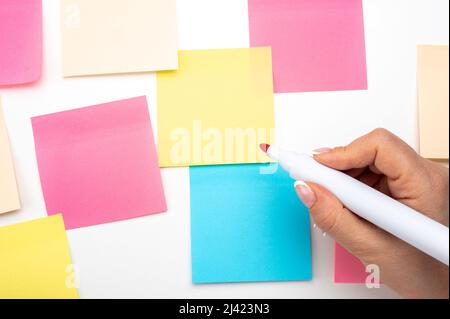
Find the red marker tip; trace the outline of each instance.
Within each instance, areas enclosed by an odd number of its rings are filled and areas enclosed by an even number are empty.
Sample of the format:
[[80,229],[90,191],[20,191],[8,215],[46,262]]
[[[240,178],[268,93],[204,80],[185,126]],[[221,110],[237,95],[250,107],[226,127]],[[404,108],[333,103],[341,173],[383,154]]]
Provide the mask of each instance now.
[[269,146],[271,145],[267,144],[263,143],[265,144],[260,144],[260,148],[263,152],[267,153],[269,148],[271,147]]

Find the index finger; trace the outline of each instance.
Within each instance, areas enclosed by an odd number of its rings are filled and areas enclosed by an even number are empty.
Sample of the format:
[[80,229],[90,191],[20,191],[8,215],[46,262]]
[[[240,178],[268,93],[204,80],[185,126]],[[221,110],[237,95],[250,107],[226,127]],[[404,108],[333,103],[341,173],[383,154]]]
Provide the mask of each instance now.
[[410,172],[412,167],[416,166],[420,158],[412,148],[398,137],[392,133],[384,129],[377,129],[357,139],[347,146],[342,147],[338,147],[327,152],[315,155],[315,159],[321,163],[332,168],[340,170],[346,170],[367,167],[373,167],[377,170],[391,179],[398,179],[404,174]]

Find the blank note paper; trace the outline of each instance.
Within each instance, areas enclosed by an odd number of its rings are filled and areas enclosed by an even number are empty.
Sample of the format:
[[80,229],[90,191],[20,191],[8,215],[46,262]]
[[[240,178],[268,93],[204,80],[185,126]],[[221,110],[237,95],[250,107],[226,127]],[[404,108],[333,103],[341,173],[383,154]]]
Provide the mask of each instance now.
[[64,77],[74,76],[142,72],[162,70],[172,70],[178,68],[177,42],[176,0],[61,0],[61,21]]
[[271,139],[274,126],[273,86],[270,48],[180,51],[180,67],[179,71],[158,72],[157,77],[158,113],[158,145],[161,167],[218,164],[267,162],[267,158],[259,149],[258,144]]
[[417,85],[418,89],[418,102],[420,145],[420,154],[426,158],[437,159],[449,159],[449,50],[448,46],[440,46],[422,45],[418,47],[418,81]]
[[0,86],[5,86],[25,84],[37,81],[41,77],[42,57],[42,5],[41,0],[0,0]]
[[352,90],[367,89],[367,83],[364,30],[362,0],[248,0],[249,10],[250,36],[251,46],[271,46],[273,51],[274,85],[275,93],[321,91]]
[[202,166],[190,168],[191,208],[192,281],[196,283],[215,283],[234,282],[312,280],[310,232],[309,214],[307,210],[300,202],[295,193],[292,179],[280,169],[274,174],[266,174],[272,171],[268,164],[243,164],[245,165]]
[[74,299],[78,298],[77,283],[72,263],[62,215],[53,216],[4,227],[0,227],[0,299]]
[[83,227],[132,218],[166,211],[166,205],[147,105],[145,96],[32,118],[36,151],[41,182],[48,214],[63,213],[67,229]]
[[6,125],[4,119],[2,107],[0,101],[0,214],[18,210],[20,207],[20,203],[17,185],[14,168],[13,158],[11,153],[8,135]]
[[366,277],[370,274],[365,272],[365,267],[361,261],[341,246],[335,242],[334,259],[334,279],[335,283],[366,283]]

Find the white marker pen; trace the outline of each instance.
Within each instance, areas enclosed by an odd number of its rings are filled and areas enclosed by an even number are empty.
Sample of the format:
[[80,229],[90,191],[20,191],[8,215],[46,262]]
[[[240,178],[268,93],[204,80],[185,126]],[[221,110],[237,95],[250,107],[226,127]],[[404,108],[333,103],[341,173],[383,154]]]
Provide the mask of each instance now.
[[361,217],[392,234],[445,264],[449,266],[449,228],[441,224],[413,209],[353,178],[341,172],[321,164],[308,155],[285,151],[274,146],[265,145],[260,145],[270,158],[279,162],[280,166],[289,173],[293,179],[319,184],[333,192],[340,201],[350,210]]

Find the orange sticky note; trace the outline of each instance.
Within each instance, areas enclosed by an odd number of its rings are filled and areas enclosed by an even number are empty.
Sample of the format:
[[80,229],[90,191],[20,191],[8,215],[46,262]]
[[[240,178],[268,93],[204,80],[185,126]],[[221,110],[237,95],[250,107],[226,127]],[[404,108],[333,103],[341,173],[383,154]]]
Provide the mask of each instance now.
[[0,102],[0,214],[13,211],[20,209],[20,203],[16,180],[13,161],[9,143],[8,135],[3,115],[2,108]]
[[424,45],[418,47],[417,95],[418,101],[420,148],[420,153],[424,158],[439,159],[449,159],[449,50],[448,46]]

